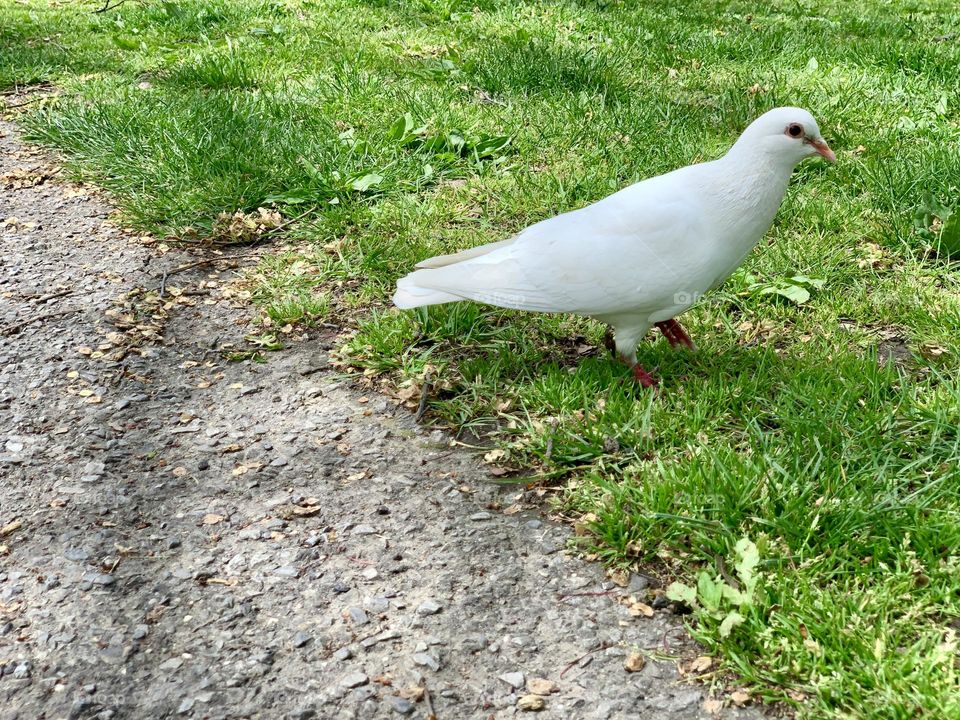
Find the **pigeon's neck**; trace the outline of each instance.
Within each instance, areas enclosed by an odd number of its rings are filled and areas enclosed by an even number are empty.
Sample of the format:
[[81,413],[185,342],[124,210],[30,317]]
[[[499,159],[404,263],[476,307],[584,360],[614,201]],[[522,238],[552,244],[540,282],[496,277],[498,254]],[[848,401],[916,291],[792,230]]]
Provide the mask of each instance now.
[[722,233],[730,245],[743,246],[744,252],[754,245],[769,228],[785,195],[793,168],[768,156],[746,152],[735,152],[736,146],[726,156],[714,162],[710,176],[712,186],[708,195]]
[[716,162],[718,172],[715,176],[723,182],[724,189],[719,193],[740,207],[769,208],[771,221],[785,194],[794,168],[794,163],[786,161],[781,157],[761,152],[753,152],[735,145],[728,154]]

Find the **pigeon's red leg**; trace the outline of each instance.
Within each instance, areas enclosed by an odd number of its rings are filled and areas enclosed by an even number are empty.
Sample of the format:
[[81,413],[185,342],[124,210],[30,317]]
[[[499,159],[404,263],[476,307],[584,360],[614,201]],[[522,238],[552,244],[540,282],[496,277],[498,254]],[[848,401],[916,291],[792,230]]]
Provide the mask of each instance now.
[[637,364],[632,367],[632,371],[635,379],[643,388],[655,388],[658,384],[657,380],[648,373],[638,364]]
[[696,346],[681,325],[676,319],[672,319],[654,324],[660,329],[664,336],[673,347],[684,346],[691,350],[695,350]]

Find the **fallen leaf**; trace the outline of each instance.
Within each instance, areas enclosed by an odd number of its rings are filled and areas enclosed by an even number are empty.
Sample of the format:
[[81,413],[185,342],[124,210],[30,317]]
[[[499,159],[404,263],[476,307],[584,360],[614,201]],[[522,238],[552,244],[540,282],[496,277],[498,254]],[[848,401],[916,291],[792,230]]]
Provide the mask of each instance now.
[[545,696],[555,692],[559,692],[559,689],[556,683],[551,680],[543,678],[531,678],[527,680],[527,688],[529,692],[535,695],[540,695]]
[[644,668],[646,663],[646,660],[644,656],[636,652],[631,652],[624,662],[624,669],[629,673],[638,672]]
[[504,459],[507,455],[506,451],[500,448],[498,448],[487,452],[484,456],[484,462],[489,463],[494,463]]
[[422,700],[425,692],[423,687],[419,686],[411,686],[399,690],[398,695],[403,698],[416,702]]
[[629,572],[622,569],[611,568],[607,572],[608,577],[617,585],[620,587],[627,587],[629,584]]
[[654,609],[650,606],[642,602],[634,602],[629,606],[628,610],[631,616],[636,617],[642,616],[649,618],[655,615]]
[[704,700],[703,709],[710,714],[717,714],[722,710],[723,706],[723,702],[718,699],[711,699]]
[[4,537],[11,534],[16,531],[22,527],[22,522],[20,519],[16,519],[0,528],[0,537]]
[[700,673],[704,672],[710,668],[714,659],[709,656],[700,656],[690,663],[690,671]]
[[539,711],[545,708],[545,702],[541,696],[530,694],[519,698],[517,702],[517,706],[520,710],[527,711]]
[[289,520],[299,517],[309,517],[317,514],[321,511],[319,506],[311,506],[307,507],[291,504],[282,504],[273,509],[273,514],[282,519]]
[[750,700],[750,695],[742,690],[739,690],[731,693],[730,698],[739,708],[747,704]]
[[593,513],[586,513],[577,520],[574,525],[574,534],[582,536],[592,534],[591,526],[599,520],[598,516]]
[[203,584],[211,585],[209,584],[228,586],[236,586],[239,582],[239,578],[235,577],[226,578],[214,577],[210,577],[212,578],[207,578]]
[[203,525],[214,525],[219,523],[223,521],[225,517],[221,515],[213,513],[208,513],[203,516],[202,521]]

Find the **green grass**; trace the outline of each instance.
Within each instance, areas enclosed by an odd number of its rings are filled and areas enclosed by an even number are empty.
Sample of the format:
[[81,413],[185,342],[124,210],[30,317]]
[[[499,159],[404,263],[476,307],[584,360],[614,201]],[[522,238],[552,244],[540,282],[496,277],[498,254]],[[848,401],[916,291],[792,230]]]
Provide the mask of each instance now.
[[[287,218],[307,213],[289,232],[292,243],[251,273],[255,298],[274,325],[346,317],[354,330],[341,349],[345,362],[376,374],[386,392],[417,384],[429,369],[438,387],[430,406],[435,420],[494,433],[512,464],[562,484],[562,506],[572,515],[586,515],[593,532],[584,548],[612,564],[659,568],[666,579],[713,578],[735,563],[734,545],[746,536],[760,549],[759,582],[752,599],[737,606],[745,621],[725,637],[706,606],[693,615],[693,632],[755,696],[792,703],[807,718],[960,718],[956,638],[960,608],[960,378],[960,277],[947,258],[932,253],[960,192],[960,42],[954,35],[960,13],[952,3],[923,0],[795,2],[505,2],[320,0],[131,2],[101,15],[92,3],[50,4],[32,0],[0,7],[0,84],[51,80],[63,89],[62,97],[23,116],[33,138],[66,151],[72,172],[113,190],[130,224],[159,233],[211,230],[218,213],[275,205]],[[700,346],[696,354],[674,351],[654,335],[638,352],[643,365],[659,368],[663,391],[655,399],[631,383],[625,370],[598,350],[603,329],[582,319],[524,314],[465,304],[401,314],[387,306],[394,280],[423,257],[504,237],[534,221],[591,202],[632,181],[722,153],[753,116],[782,103],[809,107],[840,159],[836,166],[803,164],[772,230],[738,275],[683,319]],[[800,307],[761,290],[798,274],[823,282]]]

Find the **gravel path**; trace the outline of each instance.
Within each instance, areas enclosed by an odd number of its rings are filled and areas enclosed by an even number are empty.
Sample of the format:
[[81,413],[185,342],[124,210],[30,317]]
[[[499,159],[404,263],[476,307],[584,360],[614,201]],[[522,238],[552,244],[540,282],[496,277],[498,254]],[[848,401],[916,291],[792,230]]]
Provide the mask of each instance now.
[[24,147],[9,122],[0,127],[0,527],[0,718],[428,718],[432,710],[440,720],[534,716],[542,718],[640,718],[761,717],[751,709],[706,714],[702,687],[678,684],[675,662],[648,660],[642,669],[628,674],[623,665],[629,653],[691,653],[677,620],[666,611],[634,618],[618,598],[645,589],[638,576],[626,590],[610,583],[600,568],[564,554],[569,531],[529,511],[506,515],[502,510],[524,500],[522,489],[498,489],[471,455],[450,449],[445,435],[417,428],[406,411],[379,397],[365,398],[326,369],[324,337],[311,338],[260,362],[226,362],[216,350],[230,341],[243,346],[249,311],[230,299],[230,275],[201,268],[168,277],[163,301],[151,305],[136,288],[158,288],[160,275],[191,258],[175,250],[164,254],[107,222],[110,209],[91,189],[42,178],[49,159]]

